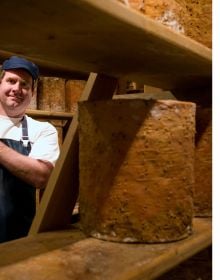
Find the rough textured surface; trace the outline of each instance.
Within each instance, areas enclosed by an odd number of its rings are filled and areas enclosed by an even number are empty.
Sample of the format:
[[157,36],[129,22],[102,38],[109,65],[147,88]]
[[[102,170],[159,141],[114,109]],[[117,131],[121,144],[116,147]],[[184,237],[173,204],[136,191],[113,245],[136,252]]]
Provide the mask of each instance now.
[[158,21],[172,29],[189,37],[209,47],[213,46],[212,45],[212,0],[128,0],[127,6],[129,6]]
[[38,96],[38,109],[43,110],[53,111],[57,111],[60,112],[65,111],[65,80],[61,78],[49,77],[42,77],[39,81],[38,88],[39,93]]
[[[39,81],[38,88],[38,90],[37,109],[49,111],[62,112],[66,111],[65,110],[65,79],[54,77],[41,77]],[[61,120],[53,120],[49,121],[56,127],[58,133],[59,143],[61,145],[63,141],[63,121]]]
[[195,185],[194,192],[195,216],[212,216],[212,92],[211,88],[204,88],[202,89],[196,89],[191,91],[181,90],[175,91],[174,94],[176,98],[186,101],[190,101],[196,103],[196,124],[195,147]]
[[194,180],[194,160],[195,104],[186,102],[171,101],[137,100],[115,100],[92,102],[79,102],[79,115],[80,125],[79,129],[80,145],[80,212],[82,224],[85,232],[95,237],[114,241],[131,242],[164,242],[187,237],[191,231],[192,211],[192,187]]
[[77,107],[77,103],[79,100],[84,88],[86,84],[86,81],[82,80],[67,80],[65,84],[65,103],[66,111],[76,113]]
[[195,158],[195,183],[194,196],[195,216],[212,216],[212,108],[204,108],[197,106],[196,121]]

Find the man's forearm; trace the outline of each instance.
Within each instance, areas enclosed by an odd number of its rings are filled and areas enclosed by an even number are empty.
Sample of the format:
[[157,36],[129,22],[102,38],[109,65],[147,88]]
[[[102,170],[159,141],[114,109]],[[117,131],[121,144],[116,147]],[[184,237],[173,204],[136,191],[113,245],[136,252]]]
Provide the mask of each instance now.
[[40,161],[42,160],[37,160],[21,154],[6,145],[0,141],[0,164],[2,165],[12,173],[12,174],[26,182],[36,187],[37,188],[43,188],[45,187],[50,175],[53,168],[52,164],[48,162]]

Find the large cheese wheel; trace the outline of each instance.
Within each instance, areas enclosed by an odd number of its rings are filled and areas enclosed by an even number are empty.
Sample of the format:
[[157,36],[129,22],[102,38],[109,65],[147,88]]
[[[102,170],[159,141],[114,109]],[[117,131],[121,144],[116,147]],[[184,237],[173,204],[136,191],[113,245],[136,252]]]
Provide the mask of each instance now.
[[198,106],[196,110],[196,121],[195,156],[195,177],[194,200],[194,216],[212,216],[212,112],[211,108],[204,108]]
[[161,23],[174,31],[185,35],[205,45],[210,48],[212,47],[212,0],[147,0],[119,0],[120,2],[124,2],[128,6],[137,10],[141,12],[147,16]]
[[143,100],[139,99],[127,100],[112,100],[91,102],[87,101],[79,103],[80,177],[80,215],[82,228],[85,233],[94,237],[106,240],[121,242],[164,242],[178,240],[186,237],[191,233],[192,227],[193,207],[192,192],[194,180],[194,146],[195,124],[195,104],[193,103],[170,100]]
[[[41,110],[50,111],[60,112],[64,112],[65,110],[65,79],[56,77],[41,77],[39,81],[38,88],[37,108]],[[56,127],[58,134],[58,138],[60,146],[62,145],[64,139],[63,130],[63,121],[61,120],[50,120],[51,123]],[[47,120],[48,122],[48,119],[44,119]]]
[[65,107],[67,112],[72,112],[75,114],[77,111],[77,103],[79,100],[85,87],[86,81],[82,80],[67,80],[65,84]]

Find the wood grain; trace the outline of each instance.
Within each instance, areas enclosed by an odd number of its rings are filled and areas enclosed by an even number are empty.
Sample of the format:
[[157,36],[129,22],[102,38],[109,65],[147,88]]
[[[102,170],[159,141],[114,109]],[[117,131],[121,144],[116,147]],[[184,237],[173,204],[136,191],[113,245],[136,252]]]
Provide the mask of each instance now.
[[11,53],[15,53],[30,58],[39,64],[43,72],[49,70],[61,75],[95,72],[115,77],[122,77],[128,80],[141,81],[147,84],[168,89],[183,87],[191,88],[211,84],[211,50],[193,40],[171,30],[165,26],[119,3],[115,0],[81,0],[75,1],[57,0],[55,5],[53,0],[43,1],[25,1],[15,9],[13,1],[2,0],[1,5],[1,17],[0,21],[2,29],[0,41],[1,48],[0,55],[1,60]]
[[127,280],[154,279],[191,256],[208,247],[211,243],[211,219],[198,218],[193,220],[194,229],[193,234],[189,237],[180,241],[161,244],[126,244],[104,241],[92,238],[87,238],[80,234],[80,230],[74,229],[67,231],[61,231],[44,233],[10,242],[0,245],[0,280],[6,280],[10,279],[13,280],[27,279],[38,280],[48,279],[59,280],[61,279],[66,280],[72,279],[83,280],[87,279],[92,280]]

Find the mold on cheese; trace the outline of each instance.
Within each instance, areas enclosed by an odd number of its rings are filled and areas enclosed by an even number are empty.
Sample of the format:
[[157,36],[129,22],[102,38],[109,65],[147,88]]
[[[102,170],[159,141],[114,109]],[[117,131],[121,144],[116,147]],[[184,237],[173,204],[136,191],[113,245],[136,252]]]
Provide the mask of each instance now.
[[148,243],[167,242],[181,239],[189,236],[192,230],[193,204],[194,164],[195,103],[166,100],[116,99],[118,100],[92,101],[79,102],[80,180],[80,214],[82,229],[88,235],[101,239],[119,242],[144,242]]

